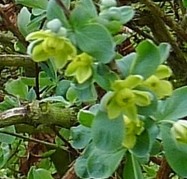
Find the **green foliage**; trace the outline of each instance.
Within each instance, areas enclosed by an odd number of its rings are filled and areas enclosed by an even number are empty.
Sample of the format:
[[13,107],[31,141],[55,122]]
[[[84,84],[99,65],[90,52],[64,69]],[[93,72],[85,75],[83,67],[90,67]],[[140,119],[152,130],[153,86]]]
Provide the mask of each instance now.
[[133,154],[128,153],[127,156],[127,162],[124,169],[123,174],[123,178],[141,179],[143,179],[144,178],[141,170],[140,165],[135,156],[133,156]]
[[111,36],[105,27],[99,24],[95,23],[90,23],[92,24],[87,24],[83,26],[79,27],[75,30],[75,37],[78,47],[83,51],[93,56],[96,60],[105,63],[109,63],[107,62],[111,61],[114,56],[114,44]]
[[[36,157],[43,159],[35,166],[31,167],[27,175],[27,179],[52,179],[52,174],[56,172],[61,175],[67,174],[68,167],[74,167],[77,176],[81,178],[109,178],[113,175],[128,179],[142,179],[149,174],[149,163],[150,156],[160,157],[165,156],[173,171],[178,175],[183,177],[187,177],[187,161],[186,157],[187,151],[187,125],[183,118],[187,116],[187,86],[174,89],[170,80],[173,74],[166,61],[169,56],[171,48],[168,43],[161,43],[157,46],[153,41],[146,39],[142,40],[131,53],[122,56],[117,52],[118,46],[126,39],[125,24],[133,18],[135,13],[131,6],[118,6],[115,0],[105,1],[81,0],[73,1],[67,0],[31,1],[16,0],[16,3],[23,5],[18,16],[17,24],[20,31],[29,43],[27,51],[37,65],[37,75],[33,77],[22,76],[16,79],[8,80],[5,85],[6,95],[0,105],[0,112],[16,107],[38,100],[39,106],[45,111],[51,104],[59,109],[57,116],[61,115],[61,109],[74,110],[77,114],[77,123],[69,129],[53,126],[52,122],[39,126],[36,119],[31,123],[38,131],[43,130],[51,134],[54,130],[57,135],[52,144],[46,143],[45,147],[46,151]],[[16,140],[14,133],[19,132],[19,127],[11,126],[0,129],[0,168],[5,168],[9,161],[12,147]],[[182,5],[187,6],[187,2],[184,0]],[[3,134],[4,130],[12,135]],[[25,112],[29,113],[30,105]],[[19,51],[24,52],[25,48]],[[151,173],[155,178],[155,173]]]
[[92,130],[93,137],[93,141],[96,147],[99,149],[112,152],[120,149],[121,147],[122,149],[122,144],[124,136],[124,126],[123,119],[121,116],[115,119],[111,120],[109,120],[107,114],[103,112],[98,112],[93,123]]
[[28,90],[28,86],[24,84],[21,80],[22,79],[16,79],[18,80],[14,80],[7,82],[9,83],[6,83],[5,89],[8,93],[16,96],[23,99],[27,99]]
[[[187,175],[187,167],[186,169],[187,163],[187,158],[186,160],[187,152],[187,144],[182,143],[175,141],[172,135],[171,134],[170,130],[170,126],[162,125],[161,127],[161,131],[163,142],[164,152],[165,150],[167,160],[169,163],[172,169],[178,174],[183,177],[186,177]],[[181,162],[178,162],[179,161]]]
[[177,89],[173,92],[173,95],[164,101],[160,102],[158,108],[158,113],[156,113],[156,116],[157,120],[174,120],[174,121],[178,120],[178,119],[186,116],[187,110],[186,112],[187,105],[186,101],[182,99],[185,99],[187,94],[187,87],[182,87]]
[[41,178],[49,179],[53,179],[49,171],[41,168],[37,169],[35,167],[31,167],[30,172],[29,170],[28,177],[26,178],[31,179],[43,179]]
[[3,131],[15,133],[15,127],[14,126],[10,126],[5,128],[0,129],[0,142],[3,143],[12,144],[14,141],[16,137],[9,135],[1,133],[1,130],[3,133]]
[[[140,43],[136,49],[137,53],[136,59],[135,59],[133,64],[132,65],[130,73],[133,74],[138,74],[144,77],[145,78],[149,77],[149,76],[155,72],[157,68],[160,63],[160,55],[158,47],[155,46],[152,42],[148,41],[144,41]],[[150,51],[149,52],[149,53],[146,52]]]

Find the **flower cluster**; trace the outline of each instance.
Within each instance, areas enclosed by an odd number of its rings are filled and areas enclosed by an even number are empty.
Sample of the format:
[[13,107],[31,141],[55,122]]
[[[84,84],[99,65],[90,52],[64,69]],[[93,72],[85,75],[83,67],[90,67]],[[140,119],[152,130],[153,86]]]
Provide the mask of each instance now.
[[163,79],[170,77],[172,73],[171,69],[168,66],[164,65],[160,65],[157,69],[154,75],[151,76],[143,82],[143,86],[144,85],[154,92],[160,100],[166,96],[170,96],[172,93],[173,89],[172,88],[172,84],[168,81]]
[[93,57],[89,55],[86,53],[81,53],[81,54],[76,56],[73,60],[68,66],[65,72],[65,75],[68,76],[75,76],[76,80],[77,78],[78,83],[82,83],[86,81],[87,79],[91,77],[92,73],[92,69]]
[[[152,93],[148,92],[149,90],[153,92],[158,98],[159,99],[161,99],[172,94],[172,84],[168,81],[163,79],[170,76],[171,72],[170,68],[164,65],[160,65],[156,71],[155,74],[144,80],[142,76],[138,75],[130,75],[124,80],[116,80],[112,86],[113,91],[113,95],[111,95],[111,97],[108,101],[106,108],[110,119],[113,119],[117,117],[121,114],[125,114],[127,116],[132,119],[136,119],[137,117],[137,106],[147,106],[152,103],[151,102],[152,98]],[[138,89],[138,87],[142,87],[148,89],[148,91],[144,91]]]
[[43,30],[35,32],[34,32],[30,34],[26,37],[26,40],[31,41],[32,41],[29,45],[28,49],[28,53],[30,54],[32,58],[35,62],[39,62],[48,60],[48,58],[50,58],[54,59],[54,62],[57,68],[63,68],[70,59],[76,56],[76,49],[69,39],[65,38],[67,37],[60,36],[54,33],[49,30]]
[[92,73],[92,67],[93,57],[89,55],[86,53],[82,53],[78,55],[75,47],[68,38],[59,35],[55,33],[50,30],[43,30],[35,32],[34,32],[28,35],[26,39],[26,40],[31,41],[32,41],[29,46],[28,48],[28,52],[31,56],[34,61],[36,62],[47,61],[50,57],[54,62],[55,66],[59,69],[62,68],[70,61],[67,68],[65,72],[66,76],[73,76],[77,79],[78,83],[82,83],[86,81],[87,79],[91,77]]
[[130,75],[124,80],[116,80],[113,85],[112,87],[114,91],[112,96],[109,100],[106,107],[107,109],[109,118],[112,119],[117,117],[121,114],[125,114],[127,116],[132,119],[136,119],[137,117],[137,110],[136,105],[139,106],[146,106],[150,104],[151,102],[151,96],[149,92],[137,90],[135,88],[143,82],[143,77],[139,75]]

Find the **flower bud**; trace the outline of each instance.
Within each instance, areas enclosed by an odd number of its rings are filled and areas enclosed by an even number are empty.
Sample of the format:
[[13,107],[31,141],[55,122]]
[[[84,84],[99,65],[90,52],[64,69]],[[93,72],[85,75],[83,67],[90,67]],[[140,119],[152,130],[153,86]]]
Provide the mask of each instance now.
[[61,21],[58,19],[54,19],[50,21],[47,23],[47,28],[49,29],[53,32],[57,33],[60,29],[62,25]]
[[171,127],[171,132],[173,136],[178,142],[187,143],[187,121],[185,120],[178,120],[178,121],[174,123],[172,129]]

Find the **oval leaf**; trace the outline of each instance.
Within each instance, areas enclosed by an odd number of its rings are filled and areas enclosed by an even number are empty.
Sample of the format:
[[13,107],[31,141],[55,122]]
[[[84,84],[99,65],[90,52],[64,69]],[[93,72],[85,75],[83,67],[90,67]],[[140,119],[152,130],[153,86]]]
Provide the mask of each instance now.
[[108,114],[100,111],[96,116],[95,120],[93,122],[92,129],[93,141],[96,146],[97,147],[102,150],[109,151],[115,151],[122,147],[122,143],[124,139],[124,129],[125,131],[123,117],[121,116],[115,119],[110,120],[107,115]]
[[144,41],[140,43],[136,49],[137,53],[137,56],[133,64],[132,65],[131,70],[131,74],[136,74],[141,75],[145,78],[146,78],[153,74],[157,68],[160,63],[160,53],[158,47],[155,45],[149,40],[144,40]]
[[187,88],[186,86],[184,87],[179,88],[174,91],[172,96],[165,101],[161,103],[159,103],[160,107],[158,109],[158,113],[157,111],[156,118],[159,120],[178,120],[176,119],[181,118],[187,116],[187,97]]
[[107,63],[111,61],[115,54],[115,48],[114,43],[110,34],[107,29],[103,26],[99,24],[94,23],[92,24],[88,24],[83,26],[76,29],[75,30],[75,37],[78,47],[83,51],[96,58],[96,60],[105,63]]
[[90,178],[107,178],[111,176],[114,172],[120,163],[124,155],[125,151],[124,149],[118,151],[113,153],[107,153],[104,151],[100,151],[102,150],[95,149],[95,150],[89,157],[87,163],[88,172],[90,176]]

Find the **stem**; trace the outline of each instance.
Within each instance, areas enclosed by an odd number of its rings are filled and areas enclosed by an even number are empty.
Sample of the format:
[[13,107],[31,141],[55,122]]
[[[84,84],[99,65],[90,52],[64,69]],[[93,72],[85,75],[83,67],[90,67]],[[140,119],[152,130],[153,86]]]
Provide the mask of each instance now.
[[36,71],[35,76],[35,91],[37,100],[40,100],[40,92],[39,89],[40,91],[39,86],[39,72],[40,72],[39,68],[38,63],[35,63],[35,67]]
[[56,0],[57,4],[63,9],[65,14],[68,19],[70,15],[70,12],[66,7],[64,3],[60,0]]
[[74,149],[71,145],[59,132],[60,131],[57,131],[56,127],[53,127],[53,130],[58,137],[63,141],[68,148],[69,150],[70,148],[70,152],[76,156],[80,155],[79,154],[77,151],[77,150]]
[[9,135],[23,139],[29,141],[36,143],[42,144],[56,149],[59,148],[60,148],[67,151],[64,147],[59,146],[56,144],[51,143],[41,140],[25,136],[24,136],[20,134],[15,133],[6,131],[0,131],[0,133],[6,134]]

